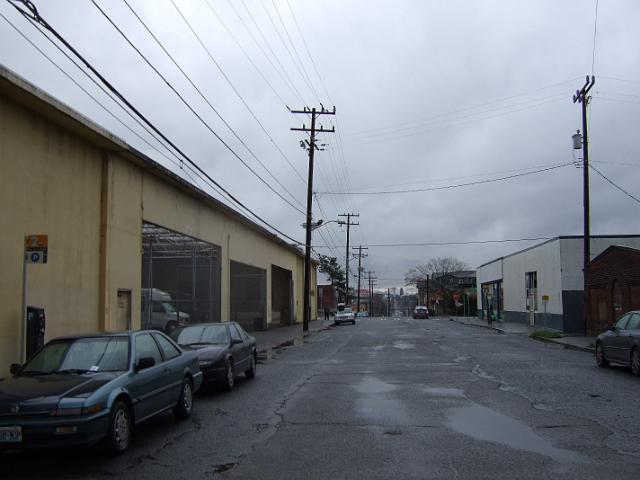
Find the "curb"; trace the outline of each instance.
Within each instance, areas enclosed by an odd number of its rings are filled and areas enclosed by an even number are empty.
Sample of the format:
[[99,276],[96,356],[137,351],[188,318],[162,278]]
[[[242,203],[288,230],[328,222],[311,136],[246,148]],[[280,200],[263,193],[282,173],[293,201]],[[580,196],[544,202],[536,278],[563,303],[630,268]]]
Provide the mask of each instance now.
[[301,341],[308,337],[331,328],[331,325],[323,327],[316,330],[306,332],[295,336],[281,342],[273,346],[268,347],[258,348],[257,351],[258,357],[264,359],[268,357],[270,351],[278,350],[285,347],[291,346],[295,344],[296,340]]
[[506,332],[505,330],[500,328],[488,325],[479,324],[473,323],[468,323],[454,319],[455,318],[451,318],[448,320],[462,325],[488,329],[495,331],[501,334],[505,334]]
[[[535,338],[529,337],[531,340],[552,343],[562,346],[566,349],[585,352],[591,354],[595,354],[595,348],[591,347],[584,347],[563,342],[561,339],[555,339]],[[479,327],[480,328],[492,329],[493,330],[503,334],[508,332],[504,330],[497,327],[486,325],[472,323],[468,323],[454,319],[455,318],[450,318],[449,321],[452,321],[462,325]]]
[[562,346],[566,349],[585,352],[588,353],[595,354],[595,348],[589,347],[584,347],[570,344],[563,342],[558,339],[532,339],[534,340],[545,341],[550,343],[554,343]]

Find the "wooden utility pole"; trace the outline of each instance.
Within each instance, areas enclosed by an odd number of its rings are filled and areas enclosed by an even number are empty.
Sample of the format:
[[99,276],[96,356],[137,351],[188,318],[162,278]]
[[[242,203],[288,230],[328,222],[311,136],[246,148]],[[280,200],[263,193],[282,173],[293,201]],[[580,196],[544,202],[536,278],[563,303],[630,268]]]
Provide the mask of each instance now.
[[362,265],[361,267],[362,258],[367,258],[368,254],[361,252],[364,250],[368,250],[368,247],[364,247],[361,245],[358,247],[353,247],[353,249],[358,251],[358,253],[354,254],[354,258],[358,258],[358,280],[357,303],[356,312],[360,312],[360,293],[361,279]]
[[303,114],[311,117],[311,125],[309,129],[304,123],[302,128],[291,128],[292,131],[296,131],[309,132],[309,140],[305,140],[301,143],[302,147],[308,150],[309,154],[308,179],[306,221],[305,258],[304,292],[303,307],[303,331],[308,331],[311,313],[310,308],[311,272],[311,249],[312,215],[313,181],[314,152],[319,149],[316,143],[316,133],[334,133],[336,128],[324,129],[321,124],[320,128],[316,128],[316,120],[319,115],[335,115],[335,106],[331,112],[322,107],[319,111],[315,107],[311,109],[304,107],[303,110],[289,110],[294,114]]
[[373,284],[372,282],[377,278],[372,276],[372,274],[376,272],[374,271],[368,271],[367,274],[368,278],[369,296],[369,316],[373,316]]
[[595,77],[587,75],[585,83],[581,90],[577,90],[573,98],[573,103],[581,103],[582,109],[582,119],[583,133],[582,137],[583,159],[582,170],[583,168],[583,222],[584,226],[583,241],[583,310],[584,331],[586,331],[586,318],[588,314],[589,302],[589,294],[587,286],[587,272],[590,259],[590,209],[589,186],[589,173],[587,115],[587,107],[591,98],[588,93],[595,83]]
[[359,217],[359,214],[348,213],[346,214],[339,214],[338,217],[345,217],[348,219],[344,223],[347,227],[346,241],[345,270],[346,285],[345,300],[345,306],[349,306],[350,302],[349,295],[349,264],[350,230],[350,226],[355,226],[360,224],[358,223],[352,223],[351,220],[352,217]]

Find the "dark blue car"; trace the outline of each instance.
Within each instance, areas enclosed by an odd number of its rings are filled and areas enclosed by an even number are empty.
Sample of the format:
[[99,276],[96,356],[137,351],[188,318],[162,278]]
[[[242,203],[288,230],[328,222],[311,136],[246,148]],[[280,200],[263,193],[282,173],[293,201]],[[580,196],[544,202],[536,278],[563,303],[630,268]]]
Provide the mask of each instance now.
[[163,333],[155,331],[140,331],[119,333],[63,337],[48,342],[24,365],[11,365],[12,377],[0,381],[0,450],[37,446],[58,446],[95,443],[103,439],[108,448],[115,453],[123,452],[130,445],[133,426],[170,408],[178,418],[187,418],[192,412],[194,392],[200,388],[202,377],[195,352],[185,352]]

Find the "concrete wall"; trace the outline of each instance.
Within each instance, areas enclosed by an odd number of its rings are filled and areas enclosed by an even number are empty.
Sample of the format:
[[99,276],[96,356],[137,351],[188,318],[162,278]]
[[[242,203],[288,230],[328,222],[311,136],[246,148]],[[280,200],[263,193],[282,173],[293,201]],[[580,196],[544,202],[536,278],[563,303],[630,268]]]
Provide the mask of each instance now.
[[99,320],[100,221],[102,156],[99,150],[56,127],[34,114],[0,96],[0,209],[0,322],[0,374],[8,370],[9,363],[19,361],[21,322],[22,266],[25,234],[47,234],[49,238],[48,264],[43,265],[28,265],[27,304],[46,308],[46,338],[79,332],[98,331],[101,326]]
[[[141,246],[141,224],[145,221],[221,246],[221,317],[223,321],[229,318],[229,263],[233,260],[267,270],[267,321],[271,321],[271,264],[293,271],[295,320],[302,322],[304,258],[295,251],[234,214],[226,212],[205,196],[175,180],[149,161],[126,151],[127,147],[75,113],[27,85],[9,84],[0,72],[0,217],[0,375],[7,373],[9,363],[20,361],[22,269],[24,235],[46,233],[49,237],[48,264],[28,266],[28,305],[43,307],[46,313],[46,340],[62,335],[117,329],[117,289],[131,290],[132,328],[140,328]],[[312,269],[311,312],[316,313],[316,271]],[[11,101],[5,91],[11,91]]]
[[562,290],[560,265],[560,254],[559,241],[555,239],[508,257],[504,259],[504,274],[503,278],[504,300],[504,311],[526,312],[526,295],[525,272],[537,271],[537,299],[538,311],[543,312],[542,295],[549,295],[549,300],[546,307],[546,313],[562,315]]

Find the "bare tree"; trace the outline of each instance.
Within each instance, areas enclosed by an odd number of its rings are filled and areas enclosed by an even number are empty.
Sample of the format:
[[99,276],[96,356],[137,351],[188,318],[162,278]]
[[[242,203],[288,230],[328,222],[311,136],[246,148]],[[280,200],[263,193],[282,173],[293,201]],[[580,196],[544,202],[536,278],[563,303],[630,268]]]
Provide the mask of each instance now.
[[464,262],[452,257],[436,257],[431,259],[425,264],[417,266],[409,270],[405,275],[405,281],[407,285],[415,285],[419,282],[428,280],[427,278],[435,279],[451,273],[460,271],[467,270],[468,266]]

